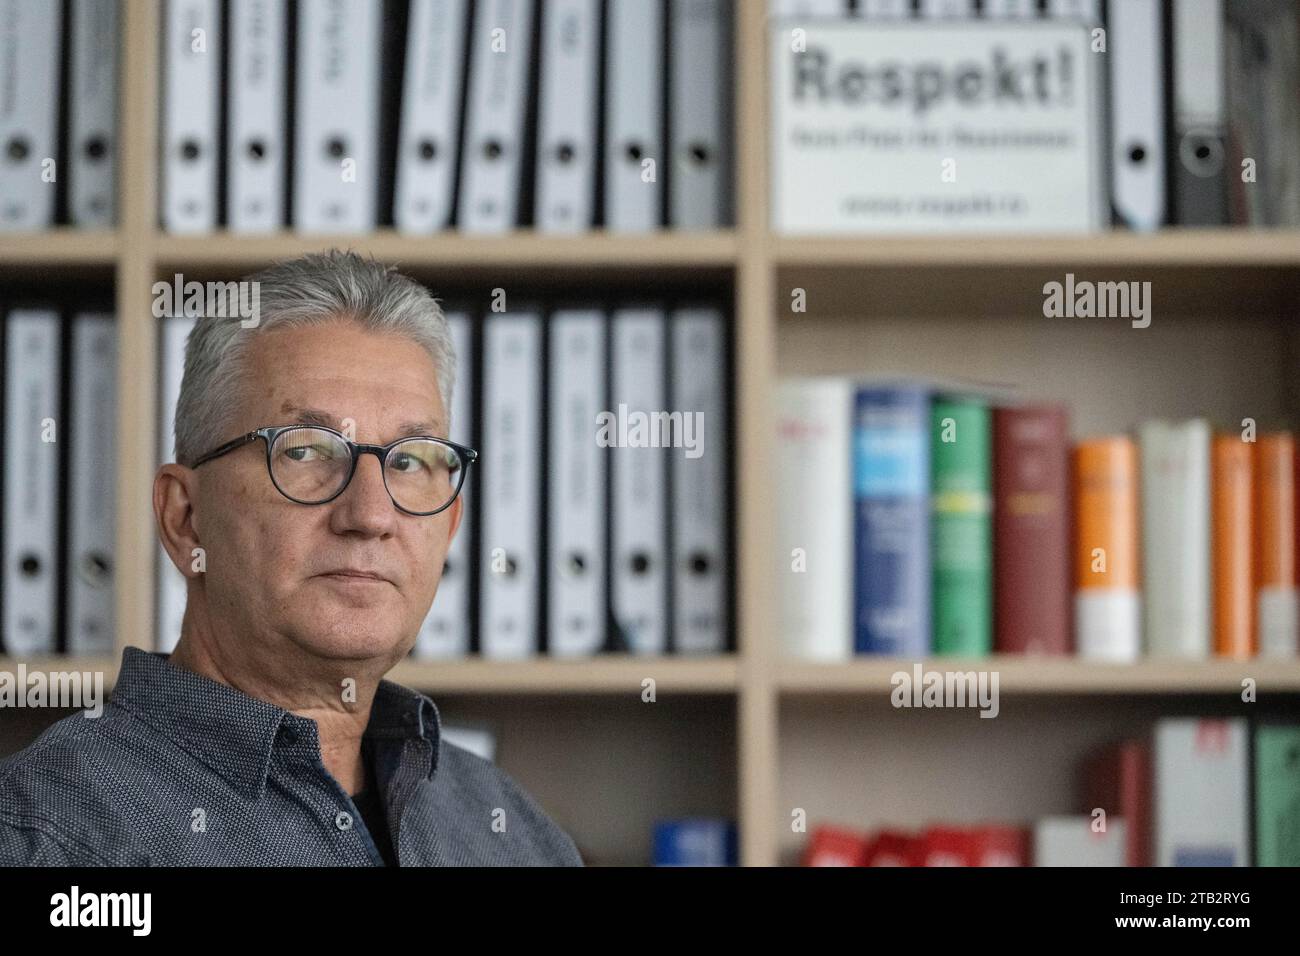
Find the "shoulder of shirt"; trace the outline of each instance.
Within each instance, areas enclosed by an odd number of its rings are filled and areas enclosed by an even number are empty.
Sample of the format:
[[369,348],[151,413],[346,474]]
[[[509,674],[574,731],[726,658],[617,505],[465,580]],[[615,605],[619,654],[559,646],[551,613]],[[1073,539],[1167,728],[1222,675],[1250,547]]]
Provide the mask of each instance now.
[[522,832],[537,853],[538,862],[548,865],[583,866],[583,861],[573,840],[511,776],[491,761],[442,738],[435,787],[441,783],[458,804],[471,803],[494,809],[500,807],[517,828],[514,832]]
[[[95,849],[95,833],[103,834],[111,820],[120,814],[98,784],[104,779],[99,772],[120,774],[124,758],[137,755],[115,734],[137,718],[110,703],[98,718],[87,718],[82,711],[55,722],[27,747],[0,760],[0,831],[0,865],[9,861],[5,858],[17,848],[36,864],[61,855],[65,862],[107,865],[111,862]],[[116,848],[129,853],[128,847]]]

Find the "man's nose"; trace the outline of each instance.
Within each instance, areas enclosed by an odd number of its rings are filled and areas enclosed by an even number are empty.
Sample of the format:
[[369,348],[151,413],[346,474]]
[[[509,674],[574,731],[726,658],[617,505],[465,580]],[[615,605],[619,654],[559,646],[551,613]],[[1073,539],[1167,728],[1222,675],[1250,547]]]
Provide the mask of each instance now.
[[375,454],[361,454],[351,481],[338,501],[340,507],[335,511],[339,525],[338,530],[352,530],[381,533],[390,529],[395,519],[396,509],[386,489],[383,477],[381,460]]

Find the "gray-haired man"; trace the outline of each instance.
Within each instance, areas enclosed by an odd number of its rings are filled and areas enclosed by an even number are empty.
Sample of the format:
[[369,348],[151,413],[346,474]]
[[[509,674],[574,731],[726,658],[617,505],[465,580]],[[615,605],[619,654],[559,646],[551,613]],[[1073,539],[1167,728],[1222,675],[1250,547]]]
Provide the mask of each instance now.
[[338,252],[292,260],[249,278],[259,284],[260,321],[203,318],[189,339],[176,422],[176,462],[159,468],[152,499],[162,544],[187,580],[188,600],[180,641],[171,657],[128,648],[111,702],[99,719],[66,717],[25,750],[0,762],[0,863],[143,865],[582,865],[573,841],[509,777],[491,764],[440,738],[438,712],[432,700],[382,679],[410,651],[434,597],[448,548],[461,520],[460,484],[476,453],[447,439],[454,358],[445,319],[429,292],[407,278],[356,255]]

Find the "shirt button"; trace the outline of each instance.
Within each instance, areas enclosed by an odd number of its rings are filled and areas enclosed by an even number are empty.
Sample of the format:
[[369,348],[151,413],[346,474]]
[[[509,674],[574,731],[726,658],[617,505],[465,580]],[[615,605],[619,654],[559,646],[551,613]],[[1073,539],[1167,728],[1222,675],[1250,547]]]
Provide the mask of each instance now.
[[353,824],[353,818],[347,811],[340,811],[336,814],[335,821],[337,828],[341,831],[347,831],[351,829]]
[[297,740],[297,732],[290,727],[282,725],[278,732],[278,736],[282,744],[287,745],[293,745]]

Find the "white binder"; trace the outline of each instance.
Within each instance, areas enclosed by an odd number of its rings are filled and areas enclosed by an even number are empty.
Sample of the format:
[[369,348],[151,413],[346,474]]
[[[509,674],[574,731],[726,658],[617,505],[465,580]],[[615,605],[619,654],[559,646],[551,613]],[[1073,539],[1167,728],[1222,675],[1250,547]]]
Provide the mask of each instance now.
[[227,224],[233,233],[254,233],[278,231],[286,224],[286,170],[287,46],[286,0],[229,0],[230,31],[229,108],[227,147]]
[[[470,582],[472,566],[470,546],[472,521],[467,479],[459,494],[462,510],[461,523],[447,553],[436,595],[417,638],[415,657],[425,659],[465,658],[470,652]],[[475,423],[472,417],[473,380],[475,365],[471,314],[464,311],[447,311],[446,316],[456,356],[454,384],[452,397],[450,438],[476,448]]]
[[[657,425],[666,409],[665,378],[666,336],[664,310],[656,307],[625,307],[614,312],[611,329],[611,411],[616,418],[607,436],[613,446],[609,459],[612,472],[612,609],[622,648],[635,654],[665,654],[668,648],[668,579],[666,563],[666,449],[648,444],[663,437]],[[644,426],[636,428],[638,414]]]
[[1100,0],[1047,0],[1046,12],[1049,17],[1060,19],[1076,19],[1091,24],[1098,24],[1101,18],[1100,5]]
[[527,99],[532,53],[533,0],[481,0],[476,5],[473,30],[470,35],[470,72],[459,223],[463,231],[477,233],[502,233],[518,225]]
[[68,121],[68,212],[71,223],[79,227],[110,228],[114,223],[117,155],[117,119],[119,12],[119,0],[73,0],[71,11],[71,53],[69,70]]
[[906,19],[911,17],[911,0],[859,0],[856,10],[858,16],[867,19]]
[[1249,734],[1246,719],[1203,720],[1180,718],[1161,718],[1155,725],[1153,749],[1152,846],[1154,866],[1246,866],[1250,860],[1250,827]]
[[427,234],[448,228],[451,224],[457,159],[460,148],[461,99],[468,20],[468,0],[414,0],[411,10],[401,108],[393,220],[398,231],[413,234]]
[[984,16],[990,19],[1030,19],[1038,17],[1037,0],[984,0],[983,8]]
[[[161,319],[160,372],[158,399],[160,404],[159,443],[159,463],[174,462],[174,434],[175,414],[183,376],[186,341],[196,322],[195,318],[185,315],[178,310],[176,314]],[[187,601],[187,578],[177,569],[160,543],[158,548],[157,585],[157,623],[156,646],[158,650],[170,652],[179,640]]]
[[597,0],[551,0],[542,6],[542,27],[537,155],[536,226],[539,232],[570,233],[589,230],[594,222],[596,127],[599,88],[600,6]]
[[0,141],[4,146],[4,159],[0,166],[0,231],[44,230],[53,224],[58,173],[55,162],[58,139],[59,82],[62,6],[57,3],[40,4],[19,0],[5,0],[0,6],[0,74],[4,83],[4,95],[0,97]]
[[604,218],[606,229],[615,232],[647,232],[659,229],[662,223],[663,183],[665,174],[663,131],[664,106],[662,89],[665,54],[663,9],[659,4],[640,0],[608,0],[605,109]]
[[482,476],[483,480],[480,609],[480,650],[483,657],[501,659],[532,657],[538,650],[540,484],[542,477],[541,406],[542,328],[540,311],[529,308],[518,311],[488,314],[484,326]]
[[674,309],[670,323],[671,389],[670,412],[681,414],[681,443],[669,450],[672,471],[673,609],[674,651],[683,654],[717,654],[726,650],[729,567],[727,547],[727,484],[730,426],[727,414],[725,326],[721,309],[707,306]]
[[920,0],[919,13],[922,18],[943,19],[958,19],[974,16],[974,0]]
[[548,653],[559,658],[599,653],[605,643],[607,618],[606,559],[608,500],[606,483],[608,450],[596,444],[596,416],[608,408],[606,381],[606,317],[599,309],[559,309],[550,316],[549,422],[546,445],[550,453],[548,490]]
[[1226,177],[1226,90],[1223,0],[1174,0],[1173,6],[1174,158],[1174,199],[1176,224],[1196,226],[1220,226],[1227,223],[1228,184]]
[[1164,52],[1160,0],[1129,0],[1108,5],[1108,57],[1110,70],[1111,139],[1113,184],[1112,201],[1117,218],[1134,231],[1157,230],[1166,219],[1164,79]]
[[162,226],[171,233],[203,233],[213,231],[217,226],[218,130],[221,60],[221,21],[219,0],[168,0],[164,30],[163,63],[163,108],[161,138],[162,196]]
[[57,577],[60,457],[62,453],[64,418],[60,407],[61,357],[61,318],[57,312],[40,309],[14,309],[6,317],[3,511],[3,574],[0,626],[0,636],[7,654],[16,658],[56,652]]
[[814,16],[846,16],[848,11],[847,0],[769,0],[769,15],[775,19]]
[[731,4],[726,0],[672,0],[669,49],[670,103],[669,111],[672,164],[669,183],[669,223],[676,229],[711,229],[723,226],[729,217],[730,151],[730,88]]
[[68,542],[65,580],[67,584],[67,650],[73,655],[110,655],[114,648],[115,490],[116,406],[116,328],[111,314],[81,313],[74,317],[71,331],[70,408],[71,424],[68,501]]
[[363,233],[375,228],[379,169],[380,62],[382,4],[371,0],[300,0],[298,8],[298,35],[295,100],[293,215],[295,230],[307,233]]

